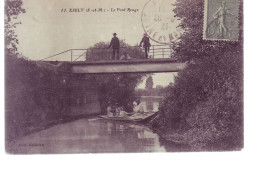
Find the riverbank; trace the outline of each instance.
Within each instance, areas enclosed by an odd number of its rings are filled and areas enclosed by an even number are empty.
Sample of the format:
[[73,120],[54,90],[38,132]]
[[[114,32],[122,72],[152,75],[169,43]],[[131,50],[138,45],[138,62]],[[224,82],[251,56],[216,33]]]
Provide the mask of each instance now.
[[[225,114],[221,115],[223,113],[223,109],[216,110],[216,108],[223,104],[221,100],[218,96],[209,98],[205,101],[199,103],[188,112],[184,110],[181,115],[177,115],[173,112],[167,116],[163,115],[161,111],[159,111],[159,115],[148,123],[149,127],[153,129],[160,137],[170,143],[175,144],[187,145],[190,151],[238,151],[242,149],[243,145],[243,130],[242,111],[239,111],[235,114],[234,111],[229,112],[225,112]],[[226,102],[226,105],[230,105],[232,102]],[[241,102],[235,102],[237,105]],[[177,117],[181,116],[181,118],[175,118]]]
[[164,133],[160,131],[152,130],[159,135],[161,141],[166,148],[168,152],[191,152],[189,151],[196,152],[223,151],[240,151],[242,147],[223,148],[220,144],[221,141],[226,141],[223,139],[224,140],[220,140],[216,143],[214,143],[213,144],[214,140],[212,140],[212,144],[208,145],[207,143],[198,141],[199,140],[204,137],[204,135],[198,136],[198,132],[197,134],[196,131],[189,131],[186,133],[181,134],[177,133]]

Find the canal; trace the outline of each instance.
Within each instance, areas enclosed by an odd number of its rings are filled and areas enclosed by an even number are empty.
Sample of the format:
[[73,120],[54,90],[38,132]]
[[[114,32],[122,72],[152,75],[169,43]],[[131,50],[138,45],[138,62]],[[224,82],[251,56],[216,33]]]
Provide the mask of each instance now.
[[[156,152],[179,151],[185,151],[185,149],[181,149],[180,145],[173,145],[166,142],[148,127],[142,124],[132,123],[127,123],[116,121],[111,121],[96,117],[85,118],[70,122],[56,125],[49,128],[26,136],[18,140],[11,145],[11,152],[17,154],[39,154],[62,153],[106,153],[129,152]],[[144,96],[140,99],[146,112],[151,111],[157,111],[162,98],[163,97],[149,96]]]
[[103,119],[97,118],[90,119],[82,119],[67,123],[57,125],[42,131],[26,136],[19,140],[15,142],[12,146],[12,152],[20,154],[33,154],[64,153],[101,153],[124,152],[165,152],[166,150],[164,146],[162,146],[159,140],[159,136],[146,126],[137,124],[129,123],[124,123],[108,121]]

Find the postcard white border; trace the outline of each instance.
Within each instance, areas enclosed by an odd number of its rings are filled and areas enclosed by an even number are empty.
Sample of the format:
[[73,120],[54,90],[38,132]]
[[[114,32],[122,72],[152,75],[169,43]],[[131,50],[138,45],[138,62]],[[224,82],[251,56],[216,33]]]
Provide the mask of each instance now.
[[[260,101],[259,100],[260,93],[259,70],[260,59],[258,48],[259,50],[259,24],[256,20],[255,12],[259,10],[260,2],[255,0],[253,4],[251,1],[244,1],[245,12],[244,10],[245,18],[245,53],[244,57],[245,61],[244,65],[245,67],[245,148],[242,152],[208,153],[169,153],[161,154],[156,153],[134,154],[100,154],[96,155],[92,154],[77,155],[73,154],[63,155],[6,155],[4,152],[3,124],[4,124],[3,104],[4,104],[2,95],[1,101],[1,136],[1,168],[0,166],[1,171],[29,171],[27,172],[66,171],[107,171],[127,171],[135,172],[144,171],[197,171],[204,172],[234,171],[238,172],[243,171],[259,171],[259,156],[260,152],[259,135],[259,124],[260,120],[259,105]],[[4,64],[3,51],[3,46],[1,46],[1,81],[4,81],[3,68]],[[1,36],[1,45],[3,45],[3,21],[0,26]],[[3,1],[1,1],[0,8],[1,19],[3,19]],[[3,83],[1,86],[1,93],[3,95],[4,91]]]

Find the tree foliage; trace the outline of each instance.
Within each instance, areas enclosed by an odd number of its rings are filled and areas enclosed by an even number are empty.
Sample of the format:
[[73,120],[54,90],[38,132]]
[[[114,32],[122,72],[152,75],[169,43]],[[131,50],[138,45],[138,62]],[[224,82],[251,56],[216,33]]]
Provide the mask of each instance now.
[[[96,44],[88,49],[86,57],[88,61],[90,59],[97,60],[111,60],[112,58],[112,48],[108,49],[107,49],[109,46],[109,42],[100,42]],[[121,39],[120,42],[120,57],[125,53],[127,53],[131,58],[135,59],[139,59],[144,58],[144,54],[139,46],[131,46],[123,41]]]
[[193,150],[214,149],[222,150],[239,149],[243,146],[243,73],[243,41],[242,37],[243,33],[242,12],[242,3],[240,7],[240,32],[239,41],[211,41],[202,39],[203,23],[203,14],[204,0],[177,0],[174,11],[177,17],[181,18],[182,21],[180,27],[185,30],[179,41],[174,49],[176,53],[175,56],[181,60],[193,60],[196,64],[191,64],[184,70],[179,73],[175,80],[175,84],[167,89],[167,95],[165,100],[160,108],[160,117],[153,121],[152,126],[157,129],[166,133],[169,140],[178,140],[189,144]]
[[103,74],[95,75],[95,78],[98,84],[98,86],[100,101],[102,109],[102,112],[106,113],[106,109],[108,105],[109,101],[112,105],[118,104],[118,106],[124,106],[127,111],[132,111],[133,107],[132,102],[137,98],[135,94],[135,89],[138,84],[142,82],[142,77],[143,79],[144,74],[140,74],[136,73],[137,74]]
[[146,84],[146,89],[152,89],[153,87],[153,79],[151,75],[147,78],[146,82],[145,86]]
[[19,58],[15,55],[6,54],[6,65],[5,63],[6,70],[5,89],[5,105],[6,113],[5,111],[6,131],[6,141],[11,141],[16,139],[42,127],[47,127],[44,125],[52,121],[56,121],[66,116],[63,112],[64,109],[63,104],[64,100],[68,99],[69,87],[63,83],[63,74],[58,74],[44,68],[38,67],[36,63],[23,58]]
[[[136,74],[96,74],[94,75],[97,81],[98,85],[99,94],[102,110],[102,112],[106,113],[106,108],[109,101],[113,104],[119,103],[119,106],[124,106],[128,111],[132,111],[132,102],[136,99],[135,92],[135,87],[142,81],[143,77],[147,75],[145,74],[134,73]],[[87,56],[87,60],[91,59],[94,60],[111,60],[112,50],[107,48],[110,43],[100,42],[88,49]],[[142,50],[138,47],[133,47],[124,42],[125,41],[120,40],[120,54],[127,52],[128,55],[133,58],[143,58],[143,54]]]
[[21,22],[17,21],[18,16],[20,13],[24,13],[26,12],[25,9],[22,8],[23,3],[22,0],[5,0],[5,15],[4,19],[5,25],[5,45],[6,51],[8,51],[10,53],[15,53],[17,50],[17,44],[19,43],[17,37],[17,36],[15,33],[15,29],[17,24],[21,24]]

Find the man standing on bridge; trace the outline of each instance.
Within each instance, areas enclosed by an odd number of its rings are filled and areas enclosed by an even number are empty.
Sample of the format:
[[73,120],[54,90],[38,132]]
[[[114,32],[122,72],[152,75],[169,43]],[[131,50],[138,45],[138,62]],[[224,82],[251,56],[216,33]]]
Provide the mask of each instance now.
[[139,46],[141,47],[141,46],[143,42],[143,46],[145,50],[145,58],[148,58],[148,55],[150,47],[151,46],[149,38],[147,34],[145,32],[144,35],[141,41]]
[[[112,46],[113,50],[112,59],[115,60],[113,59],[119,60],[119,49],[120,45],[119,40],[116,36],[118,34],[114,33],[113,35],[115,36],[112,38],[109,46],[108,49]],[[115,59],[115,54],[117,54],[116,57]]]

